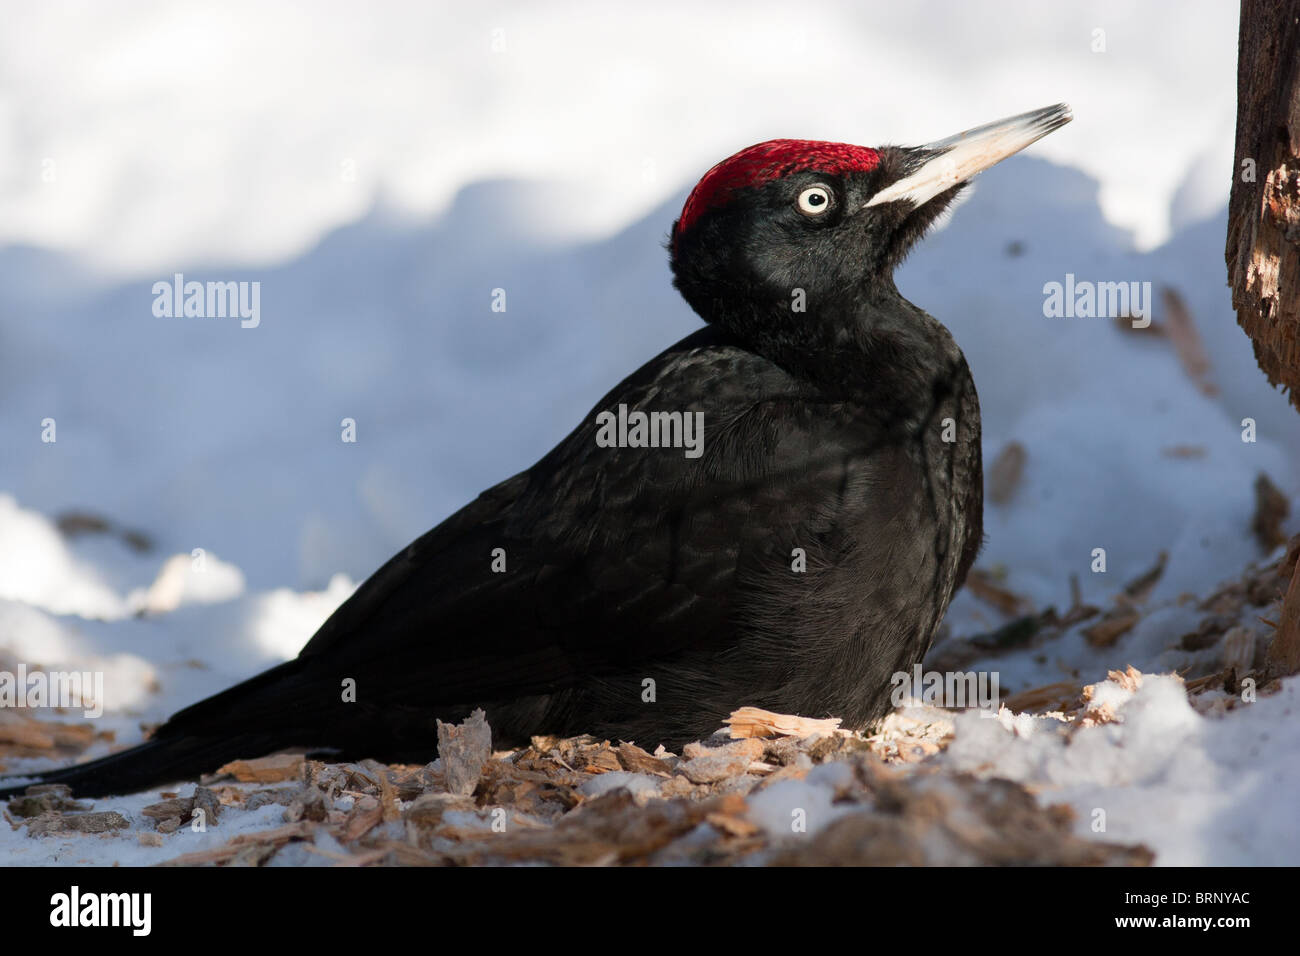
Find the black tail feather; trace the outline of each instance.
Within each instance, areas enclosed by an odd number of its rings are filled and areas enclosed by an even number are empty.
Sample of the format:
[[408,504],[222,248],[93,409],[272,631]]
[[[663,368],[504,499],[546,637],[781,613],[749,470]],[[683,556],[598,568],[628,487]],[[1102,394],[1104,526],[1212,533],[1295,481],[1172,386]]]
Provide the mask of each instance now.
[[76,797],[95,797],[132,793],[173,782],[195,779],[235,759],[260,757],[298,742],[293,731],[284,726],[283,707],[293,708],[296,694],[309,694],[300,687],[301,660],[295,658],[183,710],[158,729],[155,737],[139,746],[95,760],[50,771],[0,777],[0,800],[22,795],[33,784],[67,784]]
[[[236,759],[261,756],[285,746],[271,735],[248,734],[228,738],[187,736],[171,736],[153,739],[133,748],[85,763],[30,775],[10,775],[0,778],[0,800],[22,795],[28,786],[39,784],[67,784],[75,797],[96,797],[132,793],[172,782],[194,779]],[[19,784],[8,784],[14,780],[24,780]]]

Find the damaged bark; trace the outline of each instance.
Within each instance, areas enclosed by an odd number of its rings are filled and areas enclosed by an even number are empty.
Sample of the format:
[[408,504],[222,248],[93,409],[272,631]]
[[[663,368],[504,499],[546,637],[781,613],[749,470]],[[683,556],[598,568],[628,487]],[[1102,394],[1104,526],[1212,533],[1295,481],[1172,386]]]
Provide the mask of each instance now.
[[1289,389],[1292,404],[1300,408],[1297,388],[1300,384],[1300,6],[1292,0],[1242,0],[1239,35],[1238,102],[1234,168],[1225,254],[1233,306],[1240,324],[1252,341],[1258,363],[1271,383]]

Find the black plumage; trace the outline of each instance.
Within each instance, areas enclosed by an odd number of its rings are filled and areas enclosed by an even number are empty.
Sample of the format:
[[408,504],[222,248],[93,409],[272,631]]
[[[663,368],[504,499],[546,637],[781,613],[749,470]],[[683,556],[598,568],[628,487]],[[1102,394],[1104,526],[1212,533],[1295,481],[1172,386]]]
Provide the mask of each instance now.
[[[903,191],[953,147],[863,149],[803,141],[775,141],[743,152],[710,171],[688,202],[670,243],[674,283],[707,324],[617,384],[567,437],[533,467],[495,486],[396,555],[335,612],[297,658],[176,714],[139,748],[42,776],[87,796],[134,790],[214,769],[227,760],[298,746],[349,758],[427,761],[436,754],[435,719],[457,721],[481,705],[500,745],[523,743],[534,733],[581,733],[671,747],[710,734],[735,707],[751,705],[861,726],[889,710],[890,676],[920,661],[981,542],[982,487],[978,401],[967,363],[944,326],[898,294],[892,269],[968,179],[871,204],[887,186]],[[691,458],[681,448],[601,447],[596,415],[623,405],[629,411],[703,413],[703,452]]]

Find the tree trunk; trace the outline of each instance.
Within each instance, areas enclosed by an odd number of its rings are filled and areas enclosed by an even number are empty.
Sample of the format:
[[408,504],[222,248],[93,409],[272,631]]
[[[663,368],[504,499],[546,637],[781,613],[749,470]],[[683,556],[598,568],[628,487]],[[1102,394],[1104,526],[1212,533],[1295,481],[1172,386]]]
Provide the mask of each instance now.
[[[1234,168],[1225,255],[1233,305],[1239,323],[1253,342],[1257,362],[1272,384],[1288,388],[1292,404],[1300,408],[1300,0],[1242,0],[1239,32],[1238,99]],[[1267,668],[1274,675],[1300,671],[1300,568],[1298,564],[1280,612],[1280,622],[1269,650]]]
[[1238,96],[1234,170],[1225,256],[1237,320],[1254,343],[1256,359],[1272,384],[1287,387],[1293,404],[1300,408],[1300,2],[1296,0],[1242,0],[1239,35]]

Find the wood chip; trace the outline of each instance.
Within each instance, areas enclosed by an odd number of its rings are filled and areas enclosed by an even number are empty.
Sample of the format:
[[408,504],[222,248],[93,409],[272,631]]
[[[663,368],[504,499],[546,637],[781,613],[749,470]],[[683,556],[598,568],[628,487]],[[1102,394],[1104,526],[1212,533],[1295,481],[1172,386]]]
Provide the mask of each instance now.
[[233,775],[239,782],[272,783],[301,779],[305,759],[302,754],[277,754],[255,759],[234,761],[220,768],[219,773]]
[[[1132,665],[1128,665],[1124,671],[1110,670],[1107,675],[1109,680],[1114,682],[1124,689],[1130,692],[1135,692],[1141,687],[1143,680],[1143,674]],[[1093,695],[1093,689],[1096,685],[1089,685],[1084,688],[1083,695],[1085,700],[1091,700]]]
[[1002,704],[1014,713],[1027,711],[1036,712],[1065,709],[1070,703],[1080,697],[1081,687],[1077,681],[1062,681],[1022,691],[1003,699]]
[[998,583],[992,574],[982,569],[972,569],[968,574],[965,585],[976,597],[1007,615],[1018,615],[1031,613],[1033,609],[1032,601],[1011,591]]
[[729,794],[716,800],[705,817],[706,822],[724,834],[733,837],[747,838],[757,835],[762,828],[746,817],[748,807],[744,798],[736,794]]
[[1189,309],[1181,295],[1173,287],[1164,287],[1161,291],[1162,304],[1165,312],[1165,326],[1167,338],[1172,343],[1183,369],[1204,395],[1215,396],[1219,390],[1208,379],[1210,368],[1209,358]]
[[746,773],[752,760],[747,755],[718,753],[685,760],[677,767],[677,771],[695,784],[708,784],[718,782],[740,774]]
[[1121,313],[1114,320],[1115,325],[1122,333],[1140,336],[1163,337],[1166,333],[1164,324],[1148,317],[1148,325],[1135,325],[1134,320],[1143,318],[1133,314],[1128,310],[1121,310]]
[[63,784],[37,784],[28,787],[24,795],[11,799],[7,807],[8,813],[14,817],[24,818],[59,812],[83,812],[91,809],[90,805],[71,800],[71,788]]
[[476,709],[458,726],[437,721],[438,748],[447,791],[454,794],[469,795],[473,792],[492,753],[490,728],[481,709]]
[[897,743],[897,756],[898,760],[905,763],[918,762],[936,754],[941,750],[938,742],[922,739],[916,739]]
[[1300,672],[1300,565],[1298,565],[1291,581],[1280,610],[1280,619],[1267,656],[1267,665],[1270,673],[1277,676],[1283,676]]
[[91,723],[66,723],[36,720],[14,710],[0,708],[0,749],[15,756],[66,756],[78,754],[98,740],[112,740],[114,735],[108,731],[97,732]]
[[729,724],[731,738],[760,738],[778,736],[807,737],[820,733],[834,733],[842,722],[840,718],[814,719],[791,715],[784,715],[752,707],[742,707],[732,713],[724,723]]
[[620,743],[616,751],[623,769],[632,772],[663,776],[670,776],[672,771],[670,765],[665,761],[652,756],[641,748],[631,743]]
[[1112,647],[1120,637],[1129,632],[1141,618],[1141,613],[1137,609],[1122,607],[1109,613],[1096,623],[1082,629],[1081,632],[1091,646],[1099,648]]
[[97,834],[127,828],[131,825],[122,815],[114,811],[75,814],[51,813],[30,820],[28,824],[28,835],[34,837],[66,832]]
[[215,826],[219,820],[221,812],[221,803],[215,792],[209,788],[197,786],[193,796],[193,807],[195,811],[202,810],[204,814],[205,825]]
[[357,800],[344,825],[341,840],[346,843],[354,841],[362,837],[381,822],[383,818],[383,810],[379,801],[372,796],[367,795]]
[[719,756],[742,757],[751,761],[762,757],[766,748],[763,740],[754,738],[741,738],[716,746],[698,742],[688,744],[683,748],[682,755],[684,759],[693,759],[708,756]]
[[397,819],[402,815],[398,803],[399,797],[397,789],[392,780],[392,770],[387,766],[371,759],[365,759],[360,764],[369,780],[373,781],[373,785],[378,791],[378,796],[383,821],[392,821]]
[[175,798],[146,806],[141,810],[141,814],[152,819],[159,820],[175,817],[181,819],[189,819],[194,806],[194,798]]
[[1027,456],[1024,446],[1019,441],[1011,441],[1006,444],[995,458],[989,470],[989,497],[994,504],[1003,505],[1009,503],[1020,485]]
[[593,748],[580,752],[576,764],[577,769],[587,773],[602,773],[620,771],[624,769],[623,765],[616,751],[606,742],[599,747]]
[[[1080,695],[1083,712],[1075,715],[1079,718],[1077,726],[1093,726],[1110,723],[1116,720],[1117,715],[1113,703],[1108,700],[1099,703],[1096,699],[1098,688],[1101,682],[1084,686]],[[1107,680],[1132,693],[1140,689],[1144,675],[1130,664],[1124,671],[1112,670],[1108,672]]]
[[1118,600],[1134,604],[1139,604],[1145,602],[1163,574],[1168,560],[1168,553],[1162,550],[1158,554],[1155,565],[1132,580],[1125,585]]
[[1253,669],[1257,643],[1255,632],[1245,627],[1237,626],[1228,630],[1223,639],[1221,662],[1224,670],[1232,670],[1242,677]]
[[1200,459],[1206,457],[1207,451],[1206,446],[1198,445],[1179,444],[1163,448],[1161,452],[1165,457],[1177,459]]
[[37,721],[15,721],[0,722],[0,745],[8,745],[22,749],[40,751],[53,749],[55,745],[53,736],[43,730]]
[[[251,848],[262,852],[273,851],[291,840],[309,836],[314,823],[300,822],[270,830],[238,835],[220,847],[181,855],[163,864],[167,866],[188,865],[199,865],[231,862]],[[246,858],[249,863],[253,860]]]
[[1289,515],[1290,507],[1288,498],[1276,486],[1266,474],[1261,472],[1257,476],[1254,486],[1256,504],[1252,524],[1252,530],[1262,549],[1266,551],[1271,551],[1288,540],[1281,530],[1281,526]]

